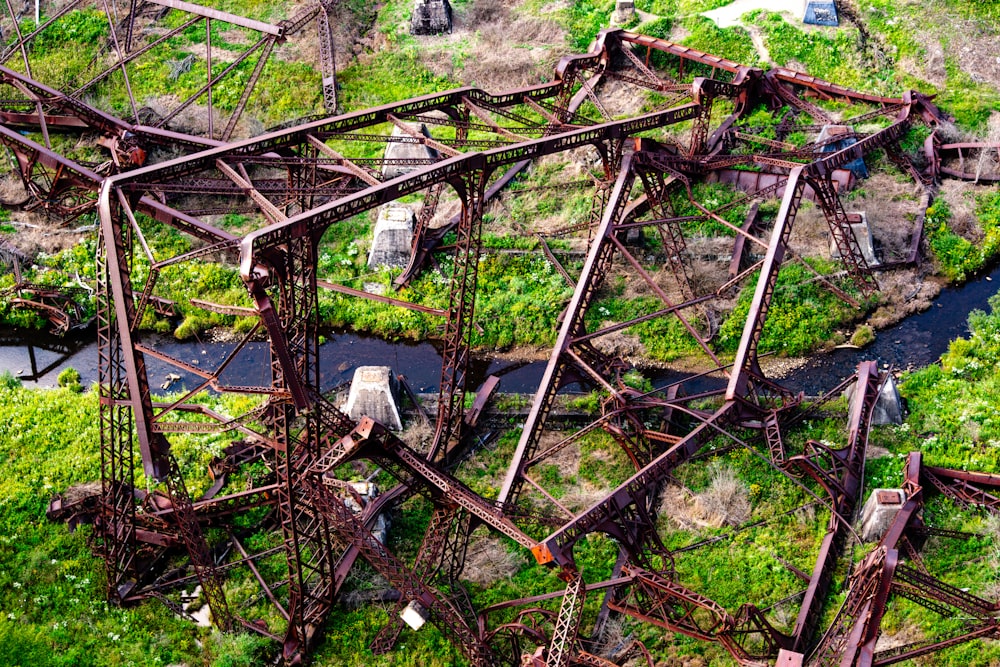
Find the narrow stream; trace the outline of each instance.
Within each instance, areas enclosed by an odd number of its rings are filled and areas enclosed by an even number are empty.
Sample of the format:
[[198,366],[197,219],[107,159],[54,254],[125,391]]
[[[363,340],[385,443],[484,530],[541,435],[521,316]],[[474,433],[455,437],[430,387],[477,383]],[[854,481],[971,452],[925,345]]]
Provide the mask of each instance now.
[[[1000,267],[959,287],[946,287],[928,310],[910,317],[895,326],[877,333],[876,341],[863,349],[840,349],[814,356],[808,363],[780,381],[790,389],[814,396],[834,386],[853,372],[860,361],[871,360],[898,368],[918,368],[936,361],[954,338],[967,334],[967,317],[973,309],[988,309],[987,300],[1000,288]],[[415,392],[436,393],[439,387],[442,355],[432,342],[385,341],[368,335],[328,332],[320,349],[321,387],[324,392],[350,380],[359,365],[390,365],[396,373],[403,373]],[[59,372],[70,366],[79,371],[85,387],[97,382],[97,345],[92,332],[81,337],[60,339],[40,332],[4,331],[0,333],[0,371],[9,371],[29,386],[56,387]],[[545,361],[521,362],[474,356],[469,373],[469,386],[475,390],[491,373],[501,376],[500,391],[511,393],[534,393],[544,371]],[[215,369],[237,345],[233,342],[178,341],[169,336],[146,337],[145,341],[153,348],[192,365]],[[269,358],[266,342],[251,342],[227,367],[221,378],[223,384],[259,386],[269,384]],[[147,365],[154,392],[171,372],[181,377],[170,386],[171,391],[195,388],[201,381],[199,377],[147,355]],[[652,373],[654,383],[659,386],[682,379],[683,373],[660,369]],[[704,388],[717,386],[721,381],[705,377]]]
[[833,387],[855,371],[861,361],[874,360],[879,362],[880,367],[890,366],[896,369],[919,368],[936,362],[947,349],[951,340],[968,334],[968,316],[973,309],[989,311],[988,299],[1000,290],[1000,265],[989,273],[970,280],[961,286],[944,288],[929,309],[911,316],[894,326],[876,333],[875,341],[862,349],[842,348],[813,356],[808,363],[779,381],[793,391],[803,391],[808,395],[817,395]]
[[[374,337],[348,333],[328,333],[320,348],[321,390],[326,391],[351,380],[356,367],[367,365],[390,365],[395,372],[404,374],[413,390],[419,393],[438,392],[441,370],[441,353],[431,342],[385,341]],[[27,386],[56,387],[58,374],[69,366],[80,372],[82,385],[88,387],[99,379],[97,345],[91,334],[75,339],[69,337],[62,339],[39,332],[5,331],[0,334],[0,371],[11,371]],[[491,374],[501,375],[501,390],[507,392],[535,392],[544,368],[544,362],[528,363],[474,356],[469,373],[470,386],[477,387]],[[192,365],[213,371],[236,347],[236,342],[179,341],[169,336],[147,336],[143,341],[155,350]],[[230,363],[219,378],[226,385],[259,386],[270,384],[269,357],[267,342],[250,342]],[[146,360],[149,379],[155,385],[165,381],[170,372],[180,377],[169,387],[171,391],[195,388],[202,380],[195,374],[181,370],[148,354]]]

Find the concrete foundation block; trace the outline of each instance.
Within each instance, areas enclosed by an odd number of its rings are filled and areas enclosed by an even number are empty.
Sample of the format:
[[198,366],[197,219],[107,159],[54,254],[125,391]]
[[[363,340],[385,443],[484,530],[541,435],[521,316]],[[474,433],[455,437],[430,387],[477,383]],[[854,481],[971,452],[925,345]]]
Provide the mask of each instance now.
[[450,33],[452,29],[452,17],[451,8],[448,0],[415,0],[411,17],[411,35],[434,35],[444,33]]
[[[361,514],[366,506],[379,495],[379,491],[376,485],[371,482],[351,482],[350,487],[357,493],[363,504],[359,504],[351,494],[344,498],[344,504],[355,514]],[[380,513],[376,518],[371,530],[372,535],[380,542],[386,544],[389,522],[384,513]]]
[[368,267],[373,268],[381,266],[388,266],[394,268],[404,268],[408,265],[411,255],[415,217],[413,211],[408,207],[389,203],[380,208],[373,234],[373,239],[367,262]]
[[419,630],[425,623],[429,617],[426,609],[417,600],[411,600],[400,614],[401,619],[413,630]]
[[[878,262],[875,254],[873,238],[866,214],[865,212],[847,213],[850,223],[851,229],[866,262],[869,267],[878,266]],[[841,259],[841,254],[834,240],[831,238],[830,250],[832,259]]]
[[612,26],[620,26],[625,25],[634,20],[636,13],[634,0],[617,0],[615,4],[615,9],[612,15],[610,22]]
[[803,18],[803,22],[807,24],[837,27],[839,24],[838,14],[836,8],[835,0],[805,0],[804,5]]
[[[897,425],[903,423],[903,411],[902,400],[899,394],[894,378],[890,376],[883,386],[873,411],[872,420],[872,426],[893,424]],[[853,409],[856,398],[856,383],[850,386],[845,392],[850,408]]]
[[775,667],[802,667],[804,663],[804,654],[784,649],[779,649],[778,657],[775,663]]
[[883,387],[875,406],[872,422],[873,425],[902,424],[903,420],[903,413],[902,400],[900,396],[894,379],[890,377]]
[[874,489],[864,506],[861,518],[861,528],[859,532],[861,539],[867,542],[876,542],[881,539],[893,521],[905,501],[905,493],[899,489]]
[[389,367],[383,366],[361,366],[356,369],[351,385],[348,398],[343,410],[354,420],[359,420],[365,416],[371,417],[391,430],[398,431],[403,430],[397,401],[398,393],[398,384]]
[[[382,170],[383,180],[390,180],[409,173],[437,160],[439,156],[438,151],[415,141],[411,134],[405,131],[400,126],[394,126],[390,137],[398,138],[402,141],[390,141],[387,145],[384,155],[385,163]],[[426,137],[432,136],[424,123],[406,123],[408,127]],[[392,164],[393,160],[419,160],[420,162],[409,164]]]

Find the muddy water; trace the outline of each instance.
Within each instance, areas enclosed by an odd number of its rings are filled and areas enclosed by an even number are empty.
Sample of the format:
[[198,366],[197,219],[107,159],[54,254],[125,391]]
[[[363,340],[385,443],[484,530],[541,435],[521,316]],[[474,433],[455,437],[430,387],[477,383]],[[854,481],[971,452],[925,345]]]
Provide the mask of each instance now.
[[[1000,287],[1000,267],[959,287],[945,288],[929,309],[877,334],[876,341],[863,349],[841,349],[816,356],[780,381],[791,389],[815,395],[831,388],[853,372],[861,360],[872,360],[898,368],[916,368],[935,362],[954,338],[967,334],[967,315],[974,309],[988,309],[987,301]],[[350,380],[359,365],[388,365],[404,375],[415,392],[436,393],[440,383],[441,355],[433,343],[390,342],[367,336],[329,332],[320,348],[321,386],[324,392]],[[79,371],[85,387],[97,382],[97,346],[92,333],[76,338],[60,339],[36,332],[0,332],[0,371],[7,370],[21,378],[27,386],[55,387],[59,372],[69,366]],[[475,390],[491,373],[501,376],[500,392],[535,393],[546,362],[516,362],[480,356],[472,359],[468,385]],[[178,341],[166,335],[147,339],[147,343],[161,352],[208,371],[216,369],[237,345],[231,342]],[[269,384],[269,358],[266,342],[252,342],[228,365],[221,378],[224,384],[260,386]],[[183,371],[147,355],[148,373],[155,392],[171,372],[181,377],[170,386],[171,391],[196,388],[202,380],[195,374]],[[652,372],[654,384],[661,386],[685,378],[681,373],[664,370]],[[722,381],[705,378],[688,389],[695,391],[720,385]]]
[[[432,343],[388,342],[372,337],[346,333],[328,333],[320,348],[321,388],[326,391],[350,380],[356,367],[366,365],[389,365],[398,373],[403,373],[415,392],[434,393],[439,389],[442,356]],[[61,339],[34,332],[9,332],[0,333],[0,371],[7,370],[21,378],[26,386],[56,387],[59,372],[71,366],[80,372],[82,384],[88,387],[98,380],[98,355],[93,333],[81,337]],[[545,368],[542,362],[525,363],[487,358],[474,358],[469,373],[470,384],[476,388],[491,374],[501,375],[501,390],[507,392],[534,392]],[[155,336],[143,340],[157,351],[208,371],[217,369],[236,347],[235,342],[178,341],[168,336]],[[270,383],[269,355],[266,342],[251,342],[227,365],[219,380],[226,385],[262,386]],[[169,387],[171,391],[196,388],[202,380],[194,373],[183,371],[148,354],[146,360],[149,377],[155,392],[171,373],[181,376]]]
[[846,348],[816,355],[804,366],[792,372],[779,382],[796,391],[805,391],[807,395],[815,395],[834,386],[853,372],[861,361],[870,360],[878,361],[881,367],[890,366],[896,369],[919,368],[935,362],[946,351],[951,340],[968,334],[967,318],[970,312],[976,309],[989,311],[988,299],[1000,289],[1000,266],[990,273],[982,275],[958,287],[944,288],[928,310],[909,317],[893,327],[877,332],[876,340],[861,350]]

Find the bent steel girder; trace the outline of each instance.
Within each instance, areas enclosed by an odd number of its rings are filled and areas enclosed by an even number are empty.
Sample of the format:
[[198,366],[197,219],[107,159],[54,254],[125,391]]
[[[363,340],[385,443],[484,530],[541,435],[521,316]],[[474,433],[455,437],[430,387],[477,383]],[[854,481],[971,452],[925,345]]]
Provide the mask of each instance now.
[[[0,64],[6,65],[19,54],[26,73],[31,78],[31,51],[34,40],[70,12],[92,5],[93,9],[106,15],[108,20],[107,35],[85,71],[77,73],[75,81],[68,82],[73,91],[70,96],[75,100],[90,96],[99,96],[101,85],[110,85],[110,79],[120,77],[135,122],[139,123],[139,105],[133,93],[130,77],[136,76],[136,64],[168,40],[201,23],[205,25],[205,51],[206,81],[199,89],[170,108],[154,123],[160,128],[194,103],[206,103],[209,115],[207,136],[211,138],[216,134],[212,117],[216,107],[213,103],[213,92],[224,80],[227,84],[239,67],[256,55],[257,59],[249,76],[242,86],[240,97],[226,121],[225,129],[219,134],[224,141],[230,138],[275,45],[300,32],[320,15],[328,21],[328,9],[319,3],[307,5],[294,15],[276,24],[272,24],[178,0],[151,0],[147,2],[132,2],[130,6],[116,7],[107,0],[92,3],[73,0],[29,34],[22,34],[18,28],[15,39],[0,58]],[[213,66],[212,37],[213,22],[257,33],[259,37],[223,67]],[[335,78],[332,53],[324,53],[321,64],[324,92]],[[159,25],[171,9],[190,17],[179,24]],[[327,47],[333,46],[327,29]],[[11,5],[7,4],[8,15],[12,14]]]
[[[840,665],[864,667],[893,664],[926,655],[978,638],[996,635],[1000,628],[1000,603],[989,601],[970,591],[947,584],[925,570],[921,561],[916,559],[914,568],[904,563],[905,554],[915,560],[916,549],[912,546],[922,544],[924,536],[935,533],[934,529],[925,526],[922,519],[925,489],[921,484],[941,474],[947,477],[951,473],[976,477],[981,483],[989,483],[994,475],[976,472],[952,471],[924,466],[921,452],[911,452],[906,463],[903,488],[906,499],[882,538],[851,575],[847,597],[834,622],[809,659],[808,665]],[[883,650],[875,650],[881,631],[881,622],[892,595],[905,598],[945,618],[962,620],[944,639],[927,639]],[[989,508],[989,501],[982,505],[970,499],[968,506]],[[966,534],[949,535],[950,531],[940,531],[943,537],[962,537]],[[933,482],[926,490],[940,490]]]
[[[281,334],[272,338],[276,373],[271,388],[257,388],[273,395],[272,405],[259,417],[269,424],[262,435],[280,452],[282,442],[291,443],[288,424],[288,399],[303,404],[317,405],[316,399],[308,396],[309,377],[314,375],[309,342],[315,335],[315,327],[307,322],[317,312],[311,305],[316,286],[308,268],[314,264],[314,242],[310,237],[302,237],[290,244],[270,251],[262,257],[261,271],[248,286],[257,302],[264,327]],[[142,196],[143,186],[120,189],[109,184],[104,193],[103,220],[118,229],[117,237],[123,241],[116,250],[117,266],[128,266],[120,261],[130,253],[123,243],[141,241],[142,235],[135,212],[142,210],[194,237],[204,244],[200,249],[169,259],[148,257],[151,266],[163,268],[177,262],[190,261],[229,251],[232,247],[229,237],[171,207]],[[309,544],[309,538],[296,535],[287,538],[286,551],[293,577],[303,582],[288,605],[289,630],[285,640],[286,653],[293,656],[307,650],[310,639],[321,621],[332,590],[330,566],[302,562],[302,556],[295,553],[295,546]],[[291,466],[299,461],[278,465],[278,483],[275,488],[276,504],[287,534],[301,526],[308,514],[294,509],[309,504],[308,498],[301,498],[302,471]],[[263,194],[256,190],[248,173],[239,166],[245,162],[245,154],[239,153],[225,160],[215,156],[212,165],[247,193],[265,216],[276,224],[283,220],[283,213]],[[138,311],[154,298],[156,270],[150,272],[137,308],[123,318],[128,324],[116,327],[118,336],[134,336]],[[132,355],[137,361],[150,350],[131,344]],[[146,462],[162,460],[163,452],[158,449],[145,456]],[[165,409],[157,418],[164,422],[169,411],[183,408],[180,402]],[[313,553],[330,552],[315,542]],[[331,422],[323,417],[322,433],[326,433]],[[298,578],[298,570],[312,568],[312,572]],[[120,292],[126,292],[127,279],[122,277]],[[561,146],[553,141],[547,149],[558,150]],[[150,417],[145,414],[139,419],[149,423]],[[632,131],[638,131],[644,124],[635,124]],[[313,602],[301,599],[313,594]],[[301,200],[299,206],[308,206],[309,201]],[[286,445],[286,451],[294,450],[295,445]],[[117,298],[122,304],[129,299]]]
[[784,468],[798,468],[818,482],[829,493],[832,510],[830,520],[817,557],[793,632],[794,648],[800,651],[811,642],[819,623],[821,610],[832,579],[834,568],[851,530],[850,523],[858,503],[872,415],[885,378],[879,376],[876,362],[862,362],[858,368],[854,402],[851,407],[848,424],[848,439],[845,447],[835,451],[816,442],[804,454],[789,458]]
[[[710,357],[715,356],[680,312],[711,297],[691,295],[680,254],[684,252],[683,236],[676,228],[679,220],[665,205],[665,194],[670,185],[658,174],[649,175],[647,152],[637,152],[624,158],[619,176],[611,192],[601,225],[597,231],[575,291],[564,315],[561,329],[524,427],[517,448],[500,492],[499,503],[515,504],[526,481],[539,488],[527,475],[529,468],[566,446],[563,440],[550,451],[537,451],[548,414],[559,390],[570,379],[583,378],[588,384],[604,389],[621,407],[630,403],[608,375],[595,372],[587,358],[593,356],[592,341],[598,337],[652,317],[676,315]],[[607,276],[614,256],[620,256],[640,274],[663,303],[663,307],[652,314],[602,330],[588,332],[585,322],[586,314]],[[651,208],[654,220],[648,224],[676,229],[667,236],[677,242],[665,245],[668,261],[680,285],[681,294],[690,297],[678,305],[653,281],[621,241],[626,226],[636,226],[635,218]],[[637,174],[644,183],[645,197],[632,204],[630,197]],[[612,423],[602,420],[601,427],[612,430]],[[636,460],[637,469],[650,460]],[[640,428],[640,437],[657,436],[652,433],[644,434]]]
[[720,642],[742,665],[760,665],[776,656],[780,648],[791,648],[792,638],[784,635],[773,628],[753,605],[743,605],[734,617],[714,601],[686,588],[678,583],[655,573],[627,568],[626,571],[632,579],[630,583],[614,588],[615,593],[609,603],[610,608],[620,613],[696,639]]
[[969,142],[961,143],[942,144],[934,147],[931,161],[935,168],[935,172],[963,180],[988,183],[1000,181],[1000,142]]

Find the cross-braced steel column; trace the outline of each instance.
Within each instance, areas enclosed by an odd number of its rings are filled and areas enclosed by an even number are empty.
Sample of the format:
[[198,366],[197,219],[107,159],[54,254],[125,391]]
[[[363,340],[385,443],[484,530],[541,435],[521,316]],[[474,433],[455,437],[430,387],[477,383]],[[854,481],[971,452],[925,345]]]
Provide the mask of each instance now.
[[457,236],[454,257],[454,271],[451,281],[448,317],[445,330],[437,425],[429,459],[441,453],[448,457],[450,440],[461,434],[466,375],[472,338],[482,223],[484,194],[490,173],[485,170],[474,170],[462,175],[452,182],[462,201],[461,219],[456,229]]
[[99,542],[107,573],[107,583],[110,600],[120,602],[127,597],[136,583],[135,561],[136,553],[134,484],[133,429],[132,413],[127,404],[128,390],[121,344],[115,324],[114,300],[109,283],[108,275],[115,258],[109,256],[106,238],[102,235],[99,239],[97,258],[98,295],[97,312],[101,469],[103,512],[98,527]]
[[[332,605],[335,591],[333,543],[329,517],[317,508],[310,485],[322,483],[309,469],[321,454],[325,443],[339,436],[351,421],[318,396],[319,379],[316,292],[316,240],[310,236],[292,238],[283,249],[272,254],[265,269],[262,265],[248,286],[270,335],[272,354],[272,381],[276,389],[289,391],[292,401],[277,396],[272,399],[271,427],[276,444],[277,507],[283,535],[289,574],[289,620],[283,647],[284,660],[297,661],[308,652]],[[278,308],[274,303],[268,287],[277,288]]]

